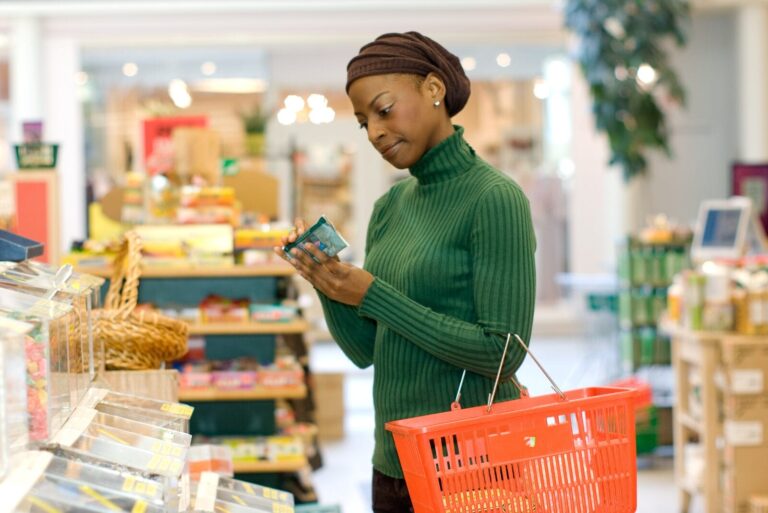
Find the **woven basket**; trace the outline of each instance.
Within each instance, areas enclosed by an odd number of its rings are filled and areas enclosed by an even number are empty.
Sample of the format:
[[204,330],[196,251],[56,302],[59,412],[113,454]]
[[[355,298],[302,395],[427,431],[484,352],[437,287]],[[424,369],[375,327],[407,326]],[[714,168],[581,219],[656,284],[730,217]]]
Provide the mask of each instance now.
[[105,301],[105,308],[94,312],[94,339],[104,342],[106,367],[110,369],[137,370],[154,369],[160,368],[163,362],[180,358],[187,352],[188,324],[153,312],[134,312],[137,303],[139,280],[141,272],[141,240],[135,232],[131,231],[125,234],[121,249],[115,259],[113,274]]

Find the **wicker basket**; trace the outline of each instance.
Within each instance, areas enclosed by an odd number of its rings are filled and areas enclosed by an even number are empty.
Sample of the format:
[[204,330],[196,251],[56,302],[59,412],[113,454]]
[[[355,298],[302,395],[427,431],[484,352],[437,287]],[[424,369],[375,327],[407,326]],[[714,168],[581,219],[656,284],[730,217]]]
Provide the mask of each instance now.
[[115,259],[113,274],[105,301],[105,308],[94,312],[94,338],[104,343],[106,365],[107,369],[139,370],[160,368],[163,362],[179,358],[187,352],[188,327],[186,323],[152,312],[134,312],[137,303],[139,280],[141,272],[141,240],[135,232],[131,231],[125,234],[123,243],[120,251]]

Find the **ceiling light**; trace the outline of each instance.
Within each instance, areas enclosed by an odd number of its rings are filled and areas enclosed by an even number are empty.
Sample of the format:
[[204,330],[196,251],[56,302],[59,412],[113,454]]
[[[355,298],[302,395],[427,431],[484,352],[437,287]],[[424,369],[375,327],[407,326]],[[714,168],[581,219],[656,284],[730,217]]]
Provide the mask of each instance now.
[[475,58],[471,57],[465,57],[461,59],[461,64],[465,71],[470,71],[475,69],[477,64]]
[[649,86],[656,82],[657,77],[657,73],[655,69],[651,66],[647,64],[642,64],[637,71],[637,79],[640,84],[645,86]]
[[137,75],[138,71],[138,65],[133,62],[127,62],[122,66],[122,70],[123,74],[127,77],[133,77]]
[[307,104],[309,105],[310,109],[322,109],[326,107],[328,103],[327,99],[324,95],[320,94],[310,94],[307,100]]
[[285,108],[295,113],[301,111],[304,107],[305,103],[303,97],[296,95],[288,95],[284,101]]
[[511,58],[509,54],[505,53],[501,53],[497,55],[496,61],[498,66],[503,67],[508,67],[511,63]]
[[278,111],[277,116],[278,123],[282,125],[290,125],[296,122],[296,112],[287,108],[283,108]]
[[541,100],[547,99],[550,93],[550,88],[548,84],[542,79],[536,79],[534,82],[533,93],[535,97]]
[[168,93],[175,106],[182,109],[188,108],[192,104],[192,99],[187,85],[183,80],[177,79],[173,79],[169,84]]
[[201,66],[201,71],[203,75],[208,76],[215,74],[217,67],[215,63],[211,61],[206,61],[208,62],[204,62]]
[[267,82],[261,79],[243,78],[231,77],[233,78],[208,78],[197,81],[193,83],[193,89],[200,92],[213,93],[248,94],[252,94],[264,92],[267,87]]
[[311,123],[318,124],[331,123],[335,118],[335,111],[331,108],[326,106],[322,108],[316,109],[312,109],[309,114],[309,119]]

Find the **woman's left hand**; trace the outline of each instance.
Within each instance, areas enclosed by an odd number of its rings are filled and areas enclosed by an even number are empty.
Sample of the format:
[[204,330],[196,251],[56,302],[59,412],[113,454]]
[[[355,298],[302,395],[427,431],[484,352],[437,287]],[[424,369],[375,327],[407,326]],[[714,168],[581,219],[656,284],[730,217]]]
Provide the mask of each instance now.
[[312,243],[306,243],[302,247],[313,256],[315,260],[299,248],[294,248],[291,252],[292,259],[288,259],[284,254],[280,255],[295,267],[300,275],[326,296],[338,302],[349,305],[356,306],[360,305],[374,279],[373,275],[364,270],[349,264],[343,263],[336,257],[332,258],[327,255]]

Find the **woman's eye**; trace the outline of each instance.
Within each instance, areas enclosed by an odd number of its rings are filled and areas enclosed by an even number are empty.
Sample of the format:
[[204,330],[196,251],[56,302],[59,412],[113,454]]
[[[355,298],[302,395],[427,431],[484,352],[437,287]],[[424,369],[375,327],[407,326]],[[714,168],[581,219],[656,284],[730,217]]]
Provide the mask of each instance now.
[[388,115],[390,112],[392,107],[390,106],[388,106],[379,111],[379,115],[383,117],[384,116]]

